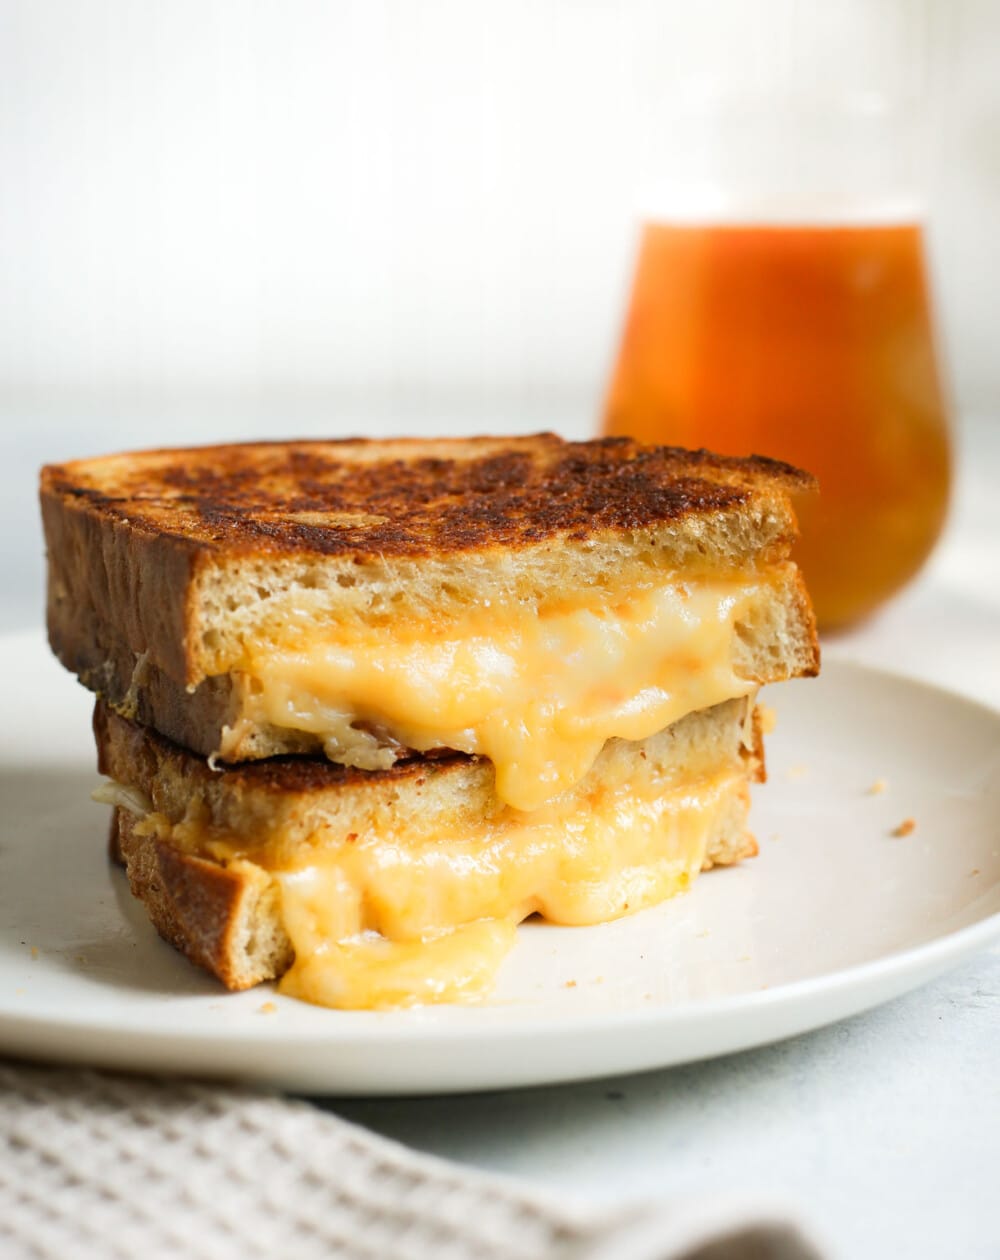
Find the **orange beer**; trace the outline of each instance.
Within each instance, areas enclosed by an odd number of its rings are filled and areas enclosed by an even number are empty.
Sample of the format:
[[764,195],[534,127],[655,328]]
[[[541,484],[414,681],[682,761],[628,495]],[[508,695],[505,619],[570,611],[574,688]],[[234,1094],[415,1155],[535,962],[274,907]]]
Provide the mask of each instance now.
[[948,420],[936,355],[921,226],[916,222],[786,226],[656,222],[644,226],[624,335],[607,402],[604,430],[649,441],[714,449],[725,453],[770,455],[801,466],[819,477],[820,494],[796,502],[803,534],[796,556],[804,571],[822,628],[835,628],[862,619],[917,572],[930,552],[945,520],[950,478]]

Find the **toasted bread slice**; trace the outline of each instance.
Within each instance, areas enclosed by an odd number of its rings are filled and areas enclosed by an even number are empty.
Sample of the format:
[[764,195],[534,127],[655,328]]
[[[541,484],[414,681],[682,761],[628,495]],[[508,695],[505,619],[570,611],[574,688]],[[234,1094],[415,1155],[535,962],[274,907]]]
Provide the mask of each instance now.
[[72,668],[98,669],[92,648],[111,633],[185,688],[240,667],[248,641],[281,637],[295,608],[334,624],[444,620],[488,599],[495,606],[530,603],[541,610],[598,587],[616,591],[645,586],[655,569],[714,574],[757,570],[786,558],[797,531],[788,493],[813,487],[811,476],[760,456],[741,460],[614,439],[574,443],[543,434],[524,438],[265,443],[132,453],[47,466],[41,474],[41,499],[49,557],[49,632],[55,652]]
[[[807,475],[773,461],[640,446],[623,439],[576,443],[543,435],[519,439],[265,444],[132,454],[49,467],[42,474],[42,499],[49,553],[49,635],[59,659],[125,715],[147,723],[193,750],[233,761],[313,751],[364,769],[381,769],[409,750],[429,751],[439,745],[529,766],[529,751],[503,749],[463,711],[453,724],[431,720],[449,701],[440,689],[432,705],[394,704],[425,665],[414,657],[389,662],[397,642],[467,641],[509,627],[510,656],[539,654],[537,623],[563,620],[562,643],[579,637],[573,615],[649,619],[628,605],[653,600],[661,620],[694,593],[709,592],[696,617],[709,624],[719,603],[733,605],[724,651],[728,673],[707,692],[693,692],[652,716],[642,734],[760,684],[817,671],[818,654],[813,617],[800,578],[787,557],[796,529],[788,495],[812,485]],[[313,668],[331,646],[388,663],[377,693],[342,694]],[[671,648],[687,680],[709,671],[693,637]],[[501,779],[505,799],[529,808],[533,793]],[[635,677],[633,691],[665,690],[664,679]],[[593,700],[563,687],[567,712]],[[575,753],[577,767],[557,780],[562,787],[589,762]],[[536,694],[535,676],[520,679],[529,700]],[[604,742],[595,724],[587,756]],[[310,679],[301,683],[301,661],[309,654]],[[596,672],[592,656],[579,673],[585,679]],[[678,625],[691,616],[690,603],[673,618]],[[534,670],[552,681],[549,660]],[[610,719],[607,734],[629,734]]]
[[[611,740],[583,782],[540,814],[523,815],[496,798],[490,762],[454,754],[401,761],[382,772],[363,772],[316,758],[287,758],[212,771],[204,760],[98,704],[94,721],[101,770],[116,783],[113,848],[161,935],[233,990],[280,976],[295,961],[292,991],[315,1000],[316,938],[302,928],[303,919],[335,925],[325,946],[375,930],[390,942],[417,942],[491,919],[513,922],[537,910],[556,922],[599,922],[641,908],[684,888],[699,869],[736,862],[757,850],[746,828],[750,781],[763,777],[763,750],[750,699],[738,699],[692,715],[641,743]],[[335,1005],[376,1005],[367,971],[364,982],[341,960],[354,977],[352,988],[337,980]],[[316,872],[337,877],[316,885]]]

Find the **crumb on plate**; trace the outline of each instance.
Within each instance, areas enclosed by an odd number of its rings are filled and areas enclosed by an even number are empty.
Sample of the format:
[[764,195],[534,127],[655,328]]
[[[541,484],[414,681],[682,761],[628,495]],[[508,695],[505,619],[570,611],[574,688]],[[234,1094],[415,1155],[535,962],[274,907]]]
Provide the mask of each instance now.
[[276,1013],[277,1007],[273,1001],[266,1001],[258,1007],[258,1013],[266,1015],[271,1015]]
[[908,817],[895,827],[891,834],[895,837],[900,838],[908,836],[916,829],[916,821],[913,817]]
[[884,793],[888,787],[888,782],[883,778],[877,778],[871,785],[868,790],[868,795],[879,795]]

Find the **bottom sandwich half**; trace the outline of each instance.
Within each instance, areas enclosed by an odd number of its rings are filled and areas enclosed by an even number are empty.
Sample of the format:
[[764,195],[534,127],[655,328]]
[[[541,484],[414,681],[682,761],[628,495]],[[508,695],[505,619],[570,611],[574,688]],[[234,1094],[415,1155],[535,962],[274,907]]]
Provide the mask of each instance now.
[[609,741],[584,781],[535,811],[516,811],[495,796],[493,767],[487,760],[454,754],[416,757],[383,770],[365,771],[335,765],[322,758],[286,757],[222,768],[98,704],[94,721],[101,772],[110,780],[94,796],[115,806],[111,848],[161,936],[233,990],[278,978],[281,992],[328,1007],[377,1008],[474,999],[488,991],[520,921],[535,913],[558,925],[594,925],[651,906],[687,888],[698,872],[714,865],[729,865],[757,852],[747,826],[750,782],[763,778],[762,741],[752,698],[739,698],[689,715],[643,742]]

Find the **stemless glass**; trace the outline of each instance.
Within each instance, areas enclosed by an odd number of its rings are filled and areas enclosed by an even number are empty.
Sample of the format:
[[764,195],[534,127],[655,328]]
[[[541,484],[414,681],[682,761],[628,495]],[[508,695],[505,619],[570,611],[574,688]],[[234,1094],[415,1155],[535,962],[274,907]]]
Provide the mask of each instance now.
[[[945,520],[950,482],[949,424],[936,347],[915,156],[923,139],[918,117],[921,47],[915,47],[914,6],[839,6],[837,27],[795,29],[796,6],[777,0],[763,8],[791,23],[783,54],[751,40],[742,50],[753,69],[750,85],[729,65],[721,84],[700,75],[697,107],[679,115],[689,150],[653,198],[642,226],[629,308],[604,415],[604,432],[737,454],[764,453],[807,468],[819,478],[820,495],[800,497],[796,505],[803,535],[797,551],[823,629],[845,626],[867,615],[916,573],[931,551]],[[823,77],[823,67],[837,54],[854,56],[855,82]],[[893,16],[896,26],[871,29],[872,14]],[[870,51],[858,84],[858,46]]]

